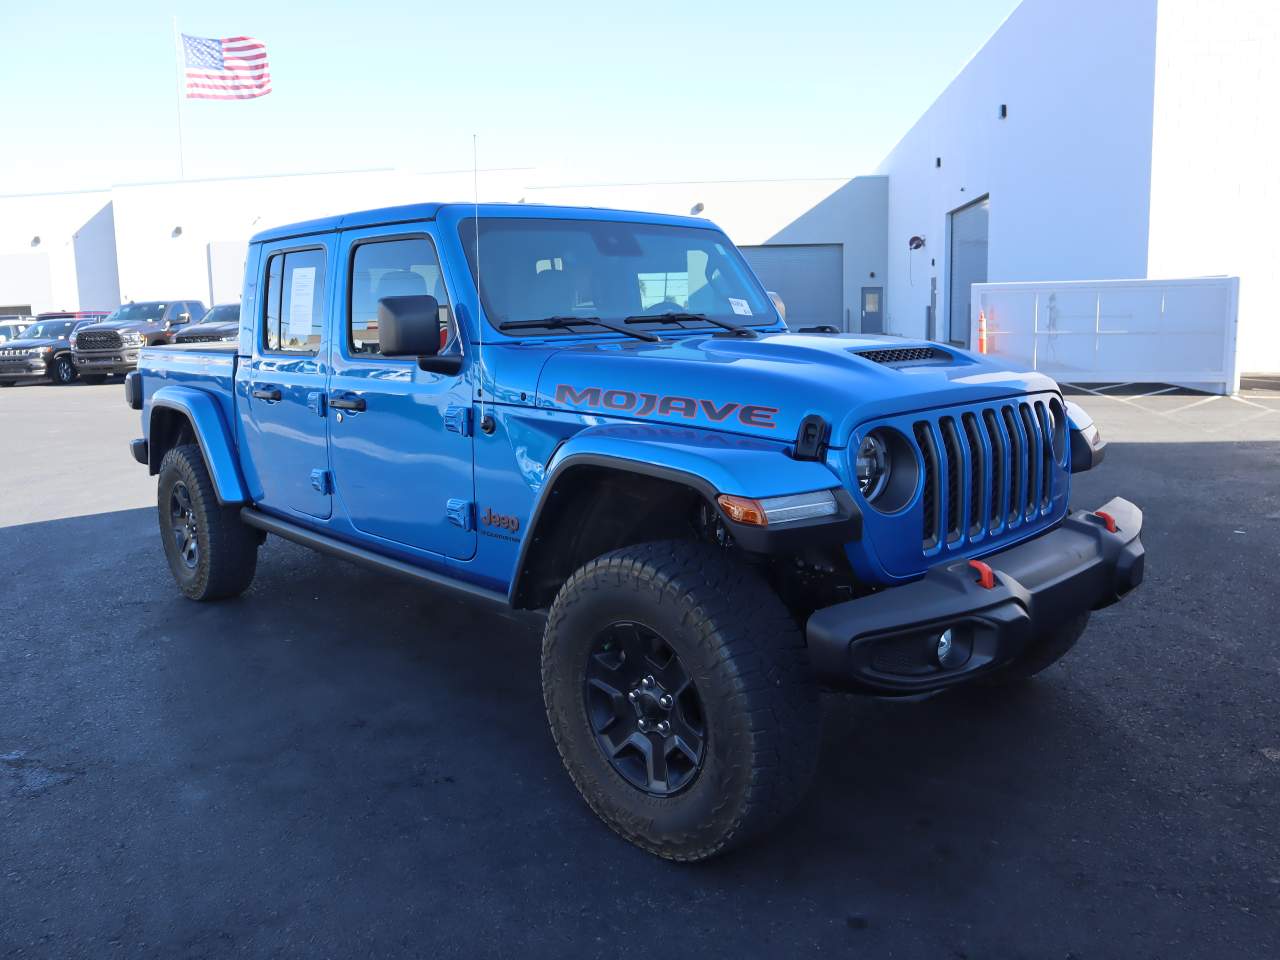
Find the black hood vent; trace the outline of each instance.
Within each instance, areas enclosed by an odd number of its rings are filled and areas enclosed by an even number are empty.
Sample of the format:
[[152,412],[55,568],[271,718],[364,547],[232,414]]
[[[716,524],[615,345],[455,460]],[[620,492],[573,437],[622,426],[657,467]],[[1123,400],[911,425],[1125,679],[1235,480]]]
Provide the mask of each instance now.
[[858,356],[884,365],[899,366],[923,363],[952,362],[955,358],[949,352],[933,347],[904,347],[902,348],[886,348],[857,351]]

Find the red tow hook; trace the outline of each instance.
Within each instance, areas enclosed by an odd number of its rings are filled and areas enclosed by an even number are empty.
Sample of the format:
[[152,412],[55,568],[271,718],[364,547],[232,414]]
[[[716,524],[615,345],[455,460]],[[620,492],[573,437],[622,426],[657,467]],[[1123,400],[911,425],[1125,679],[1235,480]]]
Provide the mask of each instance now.
[[1117,533],[1117,524],[1115,519],[1110,513],[1100,510],[1095,512],[1091,515],[1102,520],[1108,532],[1113,533]]
[[968,565],[979,573],[978,582],[983,589],[994,589],[996,582],[994,573],[991,567],[985,563],[979,560],[969,560]]

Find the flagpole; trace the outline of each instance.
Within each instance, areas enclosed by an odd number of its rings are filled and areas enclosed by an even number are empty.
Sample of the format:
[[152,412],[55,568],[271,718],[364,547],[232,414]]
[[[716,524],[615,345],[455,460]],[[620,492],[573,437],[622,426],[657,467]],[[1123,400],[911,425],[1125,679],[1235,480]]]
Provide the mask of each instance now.
[[177,57],[175,65],[176,71],[176,100],[180,179],[185,179],[185,167],[183,137],[183,119],[182,102],[184,94],[183,79],[184,53],[176,15],[173,16],[173,25],[175,50]]

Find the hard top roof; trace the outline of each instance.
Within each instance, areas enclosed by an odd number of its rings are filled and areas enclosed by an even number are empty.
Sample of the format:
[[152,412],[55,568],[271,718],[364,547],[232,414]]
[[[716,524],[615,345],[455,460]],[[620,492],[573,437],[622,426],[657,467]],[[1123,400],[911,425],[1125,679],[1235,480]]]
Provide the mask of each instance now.
[[706,228],[715,228],[709,221],[699,218],[604,208],[542,205],[538,204],[484,203],[477,205],[466,203],[419,203],[354,212],[278,226],[261,231],[251,238],[251,244],[350,229],[437,219],[441,213],[461,218],[478,212],[481,217],[520,217],[524,218],[608,220],[632,222],[647,222]]

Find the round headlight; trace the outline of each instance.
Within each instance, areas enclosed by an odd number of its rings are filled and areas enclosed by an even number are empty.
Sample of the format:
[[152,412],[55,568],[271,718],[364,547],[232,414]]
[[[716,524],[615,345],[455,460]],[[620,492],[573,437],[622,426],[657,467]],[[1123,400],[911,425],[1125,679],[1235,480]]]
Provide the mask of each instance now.
[[855,464],[856,477],[860,492],[866,500],[871,501],[882,493],[887,483],[891,465],[888,447],[877,434],[872,433],[863,440],[858,449]]

